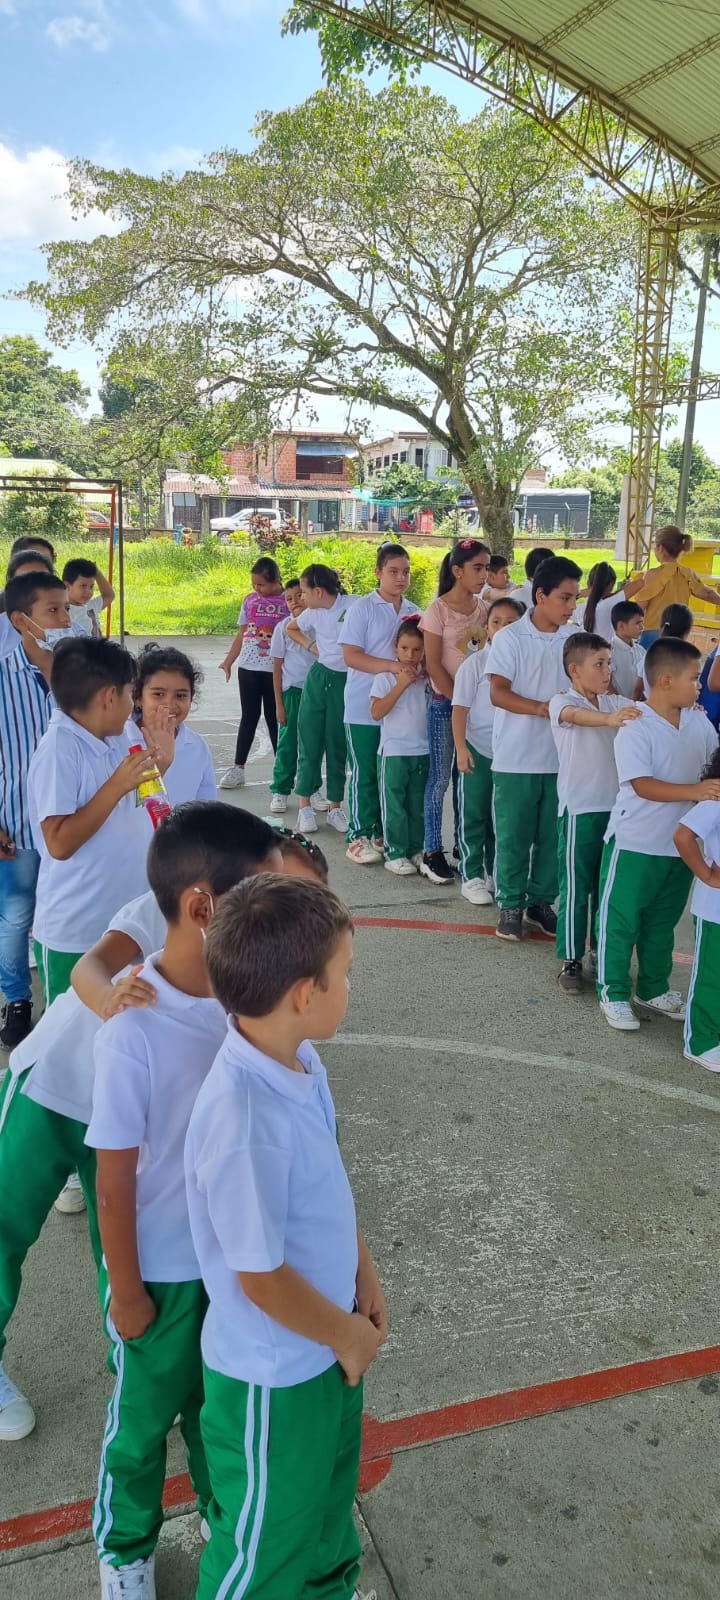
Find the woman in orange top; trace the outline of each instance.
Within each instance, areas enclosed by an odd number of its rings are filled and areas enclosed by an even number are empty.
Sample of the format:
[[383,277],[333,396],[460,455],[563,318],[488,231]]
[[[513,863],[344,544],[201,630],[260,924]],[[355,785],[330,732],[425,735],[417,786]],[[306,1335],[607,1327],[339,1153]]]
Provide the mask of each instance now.
[[706,585],[692,569],[679,565],[679,556],[692,550],[692,539],[674,524],[659,529],[655,537],[655,550],[660,565],[649,572],[641,589],[634,596],[635,601],[643,608],[645,628],[640,641],[646,649],[658,638],[661,614],[667,606],[675,603],[689,605],[691,595],[712,605],[720,605],[720,592]]

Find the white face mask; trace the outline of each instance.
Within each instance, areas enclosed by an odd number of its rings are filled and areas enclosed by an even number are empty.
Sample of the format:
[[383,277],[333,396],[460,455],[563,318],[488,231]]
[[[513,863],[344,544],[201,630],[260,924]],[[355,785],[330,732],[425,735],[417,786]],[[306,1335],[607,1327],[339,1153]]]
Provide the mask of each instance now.
[[[31,628],[39,648],[51,652],[53,651],[59,642],[70,636],[70,626],[63,628],[44,629],[42,638],[34,633],[34,628]],[[26,619],[30,622],[33,619]]]
[[[210,917],[214,916],[215,909],[213,896],[208,893],[208,897],[210,905]],[[205,928],[201,928],[200,931],[203,942],[205,945],[207,936]],[[194,892],[200,894],[207,893],[206,891],[202,891],[198,886],[194,886]]]

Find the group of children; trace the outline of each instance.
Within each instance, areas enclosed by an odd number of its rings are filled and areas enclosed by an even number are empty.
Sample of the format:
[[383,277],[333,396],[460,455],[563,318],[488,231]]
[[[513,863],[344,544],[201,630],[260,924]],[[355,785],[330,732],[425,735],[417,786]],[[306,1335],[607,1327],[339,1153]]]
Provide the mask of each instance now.
[[[327,863],[316,843],[217,801],[211,753],[186,722],[198,685],[198,671],[181,651],[148,647],[137,662],[118,643],[71,630],[66,585],[44,564],[8,579],[5,610],[19,643],[0,663],[2,874],[18,872],[25,886],[13,927],[14,946],[0,951],[5,1031],[14,1047],[0,1093],[0,1358],[20,1289],[23,1263],[54,1203],[66,1211],[86,1208],[115,1383],[104,1434],[93,1523],[103,1600],[155,1600],[154,1552],[161,1526],[167,1434],[179,1417],[206,1543],[198,1592],[201,1600],[223,1593],[296,1600],[309,1591],[356,1597],[360,1550],[352,1514],[359,1465],[363,1374],[387,1335],[387,1312],[375,1269],[357,1226],[325,1071],[308,1039],[331,1038],[347,1008],[353,929],[349,913],[327,887]],[[18,1441],[35,1427],[34,1410],[0,1362],[0,1442]],[[27,940],[31,928],[47,1010],[32,1032]],[[161,775],[170,805],[156,832],[142,802],[145,783]],[[0,876],[4,921],[14,897]]]

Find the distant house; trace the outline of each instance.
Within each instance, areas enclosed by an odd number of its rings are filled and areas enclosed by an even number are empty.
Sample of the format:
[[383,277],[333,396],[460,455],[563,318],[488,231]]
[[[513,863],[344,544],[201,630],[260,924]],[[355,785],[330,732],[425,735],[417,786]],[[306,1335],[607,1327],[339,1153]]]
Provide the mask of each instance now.
[[380,471],[393,465],[407,463],[420,469],[427,479],[435,478],[440,470],[457,465],[448,450],[423,430],[399,430],[392,434],[363,446],[362,452],[365,477],[370,478]]
[[203,532],[209,531],[210,519],[250,508],[260,510],[271,507],[295,518],[304,529],[311,523],[316,532],[332,531],[342,523],[355,526],[358,502],[354,499],[352,482],[358,453],[356,442],[347,435],[314,430],[275,431],[267,445],[237,448],[223,453],[229,476],[224,484],[203,475],[192,476],[183,470],[167,470],[163,486],[165,527],[188,526]]

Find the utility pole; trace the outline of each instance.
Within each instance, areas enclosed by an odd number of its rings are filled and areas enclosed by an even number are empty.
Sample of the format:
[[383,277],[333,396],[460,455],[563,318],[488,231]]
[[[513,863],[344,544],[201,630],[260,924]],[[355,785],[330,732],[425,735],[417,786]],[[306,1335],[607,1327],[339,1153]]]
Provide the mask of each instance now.
[[696,410],[696,387],[700,371],[706,307],[711,260],[711,239],[705,245],[697,310],[694,343],[689,380],[690,396],[687,403],[676,517],[677,525],[684,527],[688,502]]

